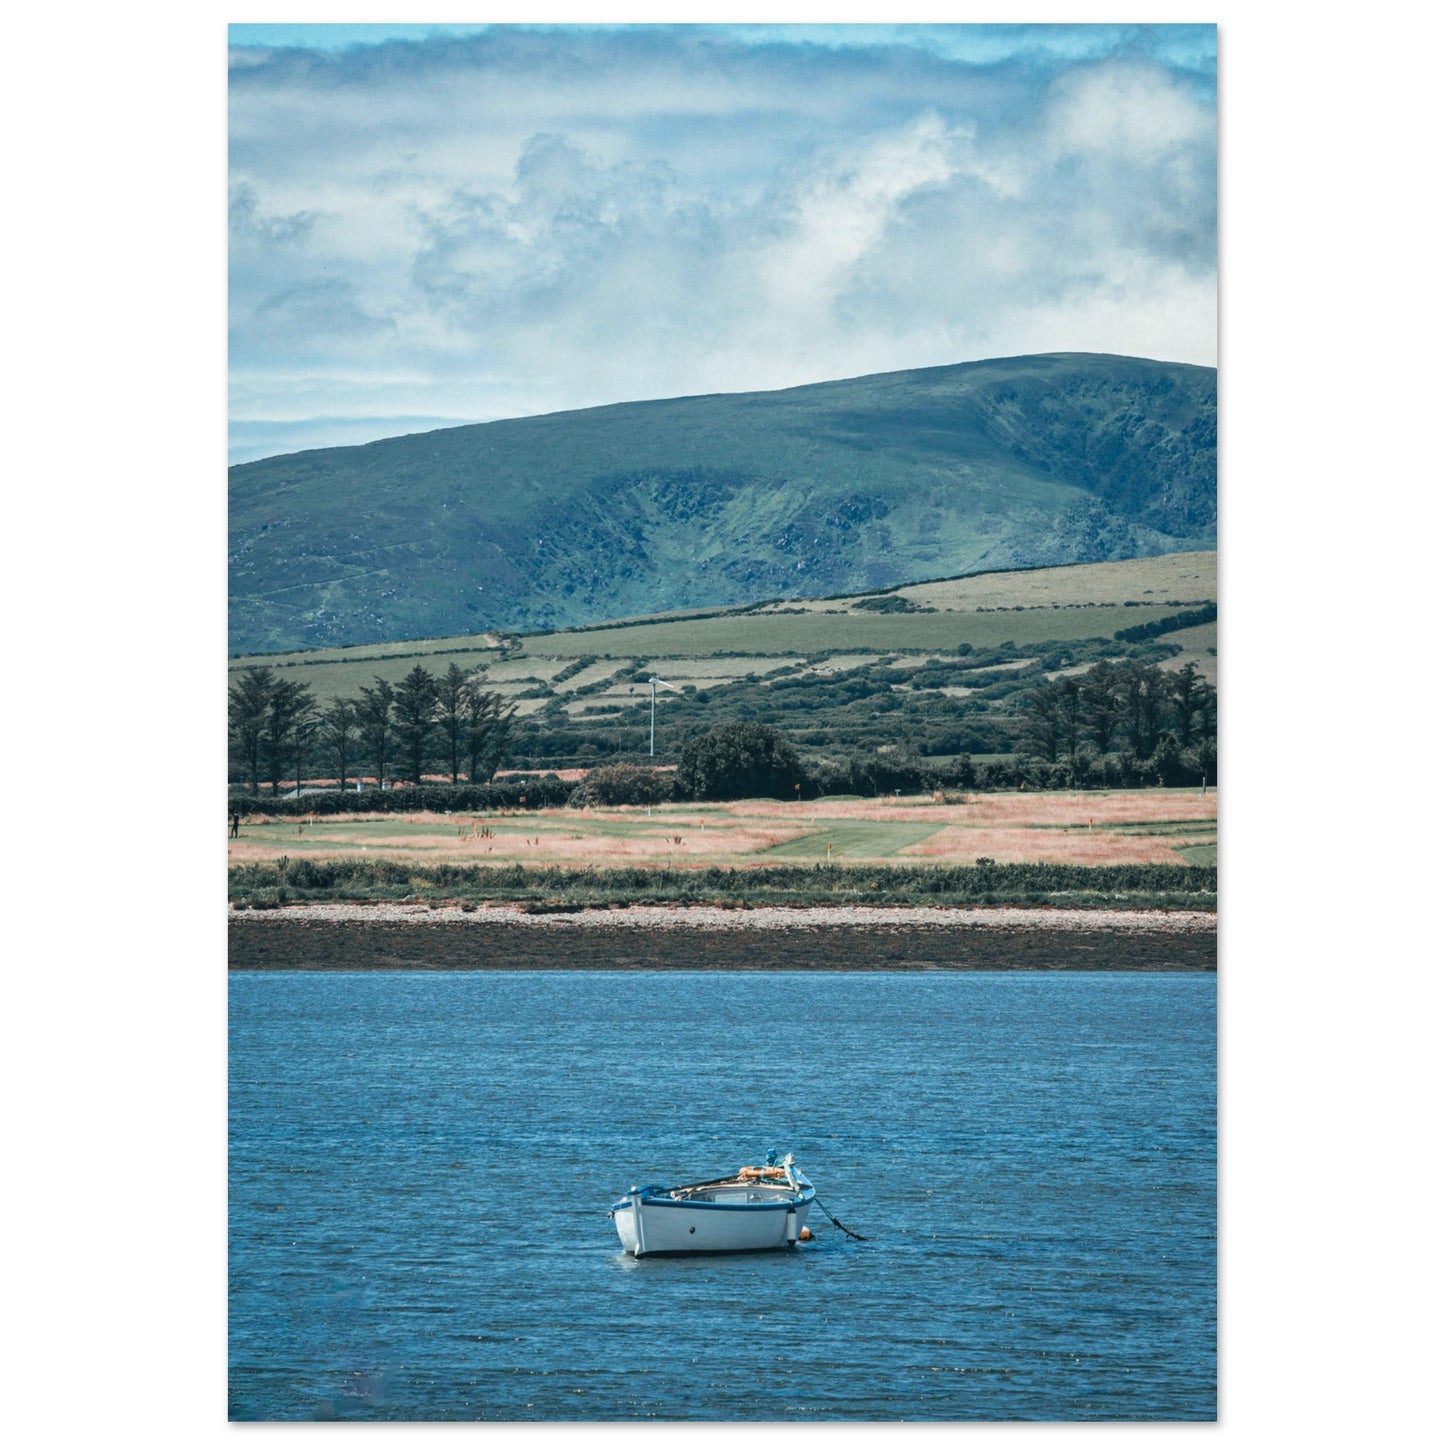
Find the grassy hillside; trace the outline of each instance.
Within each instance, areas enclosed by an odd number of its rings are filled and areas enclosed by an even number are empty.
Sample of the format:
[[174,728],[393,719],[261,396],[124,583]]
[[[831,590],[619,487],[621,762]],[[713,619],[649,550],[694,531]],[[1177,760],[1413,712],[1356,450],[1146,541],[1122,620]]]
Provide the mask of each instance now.
[[906,746],[930,756],[1008,752],[1013,745],[1023,693],[1045,678],[1085,669],[1100,658],[1142,658],[1177,668],[1192,660],[1207,680],[1217,682],[1217,624],[1207,621],[1139,643],[1120,642],[1115,632],[1194,612],[1217,601],[1216,555],[1200,551],[1120,562],[993,574],[913,585],[881,593],[769,603],[754,607],[638,619],[584,629],[506,638],[486,634],[231,660],[231,672],[262,661],[311,686],[320,701],[352,695],[379,675],[395,683],[418,662],[436,674],[454,662],[515,703],[521,720],[513,759],[518,765],[566,768],[648,755],[651,675],[663,676],[678,691],[658,690],[657,758],[675,763],[686,736],[745,717],[780,726],[804,752]]
[[[232,468],[230,479],[231,648],[239,653],[387,641],[407,637],[555,628],[676,608],[709,609],[766,597],[815,597],[974,571],[1121,559],[1213,546],[1215,531],[1215,372],[1211,369],[1108,356],[1056,354],[886,374],[775,392],[638,403],[446,430],[253,462]],[[873,618],[883,648],[888,617]]]

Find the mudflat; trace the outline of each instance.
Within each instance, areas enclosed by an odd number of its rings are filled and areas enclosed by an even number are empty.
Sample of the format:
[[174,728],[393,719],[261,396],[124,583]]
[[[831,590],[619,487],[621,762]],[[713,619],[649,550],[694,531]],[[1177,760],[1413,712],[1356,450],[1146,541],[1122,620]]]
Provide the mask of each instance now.
[[890,971],[925,970],[1214,971],[1218,933],[1214,912],[1182,910],[1075,910],[1036,908],[915,908],[839,907],[743,909],[657,906],[544,912],[494,906],[470,909],[409,904],[327,904],[229,912],[228,953],[232,970],[809,970]]

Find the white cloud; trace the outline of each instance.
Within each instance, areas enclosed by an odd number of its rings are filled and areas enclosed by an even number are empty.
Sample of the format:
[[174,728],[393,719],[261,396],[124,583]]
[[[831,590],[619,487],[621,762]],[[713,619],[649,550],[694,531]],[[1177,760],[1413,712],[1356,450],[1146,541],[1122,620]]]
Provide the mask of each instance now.
[[[296,389],[267,377],[302,373],[319,417],[397,416],[497,417],[651,396],[760,388],[1028,350],[1107,350],[1213,363],[1215,126],[1212,80],[1148,54],[1147,37],[1125,28],[1028,47],[1025,26],[985,64],[915,42],[828,49],[686,28],[638,32],[492,31],[471,38],[325,55],[252,56],[232,77],[232,344],[234,405],[252,422],[294,417]],[[290,396],[290,411],[265,413],[266,399]]]
[[869,141],[856,156],[832,157],[822,170],[806,177],[795,199],[786,207],[785,234],[763,248],[753,263],[763,314],[789,329],[799,328],[806,334],[829,326],[836,301],[854,269],[882,242],[904,199],[918,190],[943,183],[952,175],[947,131],[937,115],[924,116],[904,132]]
[[1152,165],[1185,148],[1210,147],[1214,139],[1214,119],[1182,81],[1151,67],[1125,62],[1110,62],[1061,76],[1047,104],[1045,127],[1049,150],[1056,159],[1069,156],[1104,156],[1117,164]]

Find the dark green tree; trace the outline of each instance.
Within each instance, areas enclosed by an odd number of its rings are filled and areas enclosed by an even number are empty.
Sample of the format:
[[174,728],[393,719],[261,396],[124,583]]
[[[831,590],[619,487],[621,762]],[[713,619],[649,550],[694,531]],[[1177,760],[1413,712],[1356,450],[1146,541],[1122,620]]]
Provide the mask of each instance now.
[[273,793],[279,793],[280,779],[293,763],[299,774],[305,742],[310,733],[308,725],[314,718],[316,704],[310,685],[279,676],[273,685],[267,706],[266,725],[262,740],[262,751]]
[[229,689],[228,717],[229,733],[233,757],[248,779],[248,786],[253,795],[259,793],[262,755],[270,701],[275,685],[275,676],[271,668],[264,666],[246,668]]
[[466,730],[465,737],[469,780],[473,783],[486,783],[491,781],[509,749],[516,711],[516,704],[505,704],[500,694],[487,690],[472,682],[468,686],[465,704]]
[[362,686],[356,706],[356,714],[362,748],[362,755],[372,763],[377,787],[384,788],[391,736],[392,712],[394,693],[391,683],[377,675],[374,687]]
[[1057,761],[1061,730],[1061,715],[1059,690],[1055,682],[1045,681],[1028,691],[1024,698],[1025,712],[1021,740],[1021,750],[1043,758],[1050,763]]
[[1119,669],[1118,691],[1128,739],[1136,758],[1143,761],[1152,757],[1162,732],[1172,685],[1157,665],[1131,662]]
[[1118,670],[1115,665],[1102,660],[1091,667],[1081,680],[1081,718],[1086,734],[1100,754],[1107,754],[1112,750],[1114,737],[1121,720]]
[[1211,736],[1197,743],[1183,754],[1182,763],[1187,775],[1186,780],[1191,785],[1197,781],[1204,785],[1217,785],[1217,755],[1215,738]]
[[1086,711],[1083,685],[1078,677],[1066,676],[1044,682],[1030,689],[1024,696],[1025,712],[1019,751],[1036,756],[1049,763],[1067,761],[1077,773],[1079,765],[1079,753],[1086,740]]
[[456,784],[459,780],[465,749],[467,729],[467,701],[468,685],[466,672],[453,661],[438,682],[437,719],[444,759],[450,771],[452,784]]
[[1164,732],[1160,736],[1148,765],[1156,780],[1163,786],[1176,787],[1196,780],[1198,775],[1194,773],[1192,767],[1186,769],[1184,752],[1173,732]]
[[336,698],[320,717],[319,741],[329,764],[333,765],[338,775],[338,786],[341,791],[345,790],[351,763],[355,756],[358,739],[356,704],[348,699]]
[[436,729],[439,692],[436,678],[417,663],[395,688],[393,701],[395,738],[407,777],[415,786],[421,783],[422,775],[431,756],[431,746]]
[[795,796],[795,786],[807,782],[805,771],[794,749],[774,727],[754,722],[739,722],[721,726],[700,737],[690,739],[683,748],[677,776],[679,791],[692,798],[714,800],[759,797],[787,798]]
[[1065,676],[1056,680],[1056,688],[1060,749],[1076,773],[1079,765],[1079,754],[1085,740],[1085,720],[1082,684],[1077,676]]
[[1197,665],[1191,660],[1171,676],[1171,700],[1173,707],[1175,730],[1181,746],[1187,748],[1193,745],[1197,731],[1200,680]]
[[292,742],[292,752],[296,785],[296,796],[300,797],[303,785],[303,768],[313,758],[317,733],[320,723],[313,706],[298,723]]
[[1214,688],[1200,676],[1196,664],[1191,660],[1171,676],[1172,698],[1175,725],[1181,746],[1186,749],[1191,748],[1199,739],[1213,734],[1216,699]]

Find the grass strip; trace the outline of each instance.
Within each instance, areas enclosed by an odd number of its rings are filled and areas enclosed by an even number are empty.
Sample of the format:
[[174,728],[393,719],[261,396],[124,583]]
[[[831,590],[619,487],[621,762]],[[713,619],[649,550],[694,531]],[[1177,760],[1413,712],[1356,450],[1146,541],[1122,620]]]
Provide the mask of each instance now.
[[443,903],[508,902],[536,910],[576,910],[650,903],[703,904],[743,908],[766,905],[888,904],[914,906],[999,904],[1080,908],[1215,908],[1218,868],[1198,865],[1122,865],[1097,867],[1044,863],[925,867],[797,865],[739,869],[569,868],[556,866],[420,864],[391,860],[285,858],[272,862],[237,864],[229,870],[228,894],[236,908],[268,909],[294,902],[409,901]]

